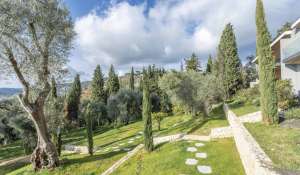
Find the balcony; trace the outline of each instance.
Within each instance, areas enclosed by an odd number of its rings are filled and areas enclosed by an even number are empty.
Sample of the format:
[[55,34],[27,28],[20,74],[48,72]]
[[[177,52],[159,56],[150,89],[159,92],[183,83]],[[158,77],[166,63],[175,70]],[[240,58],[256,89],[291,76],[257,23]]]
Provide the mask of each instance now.
[[300,32],[299,32],[295,35],[294,35],[289,39],[284,41],[284,43],[282,45],[282,57],[283,63],[288,64],[300,64]]

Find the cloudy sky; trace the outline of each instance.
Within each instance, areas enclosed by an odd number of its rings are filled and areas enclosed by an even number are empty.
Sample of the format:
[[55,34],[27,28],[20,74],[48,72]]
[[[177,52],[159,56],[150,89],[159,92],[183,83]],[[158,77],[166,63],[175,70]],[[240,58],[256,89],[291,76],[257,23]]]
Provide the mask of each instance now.
[[[94,68],[99,63],[106,72],[110,64],[114,64],[120,75],[128,71],[131,66],[138,68],[150,64],[154,64],[168,68],[172,68],[179,69],[181,60],[188,57],[194,52],[198,55],[204,67],[209,54],[215,55],[221,33],[227,23],[233,23],[236,34],[240,57],[243,61],[247,55],[255,54],[255,6],[256,0],[64,0],[66,4],[70,9],[75,25],[75,30],[77,34],[70,60],[69,66],[88,75],[92,73]],[[284,23],[288,21],[294,22],[299,16],[300,0],[264,0],[269,29],[274,37],[278,28]]]

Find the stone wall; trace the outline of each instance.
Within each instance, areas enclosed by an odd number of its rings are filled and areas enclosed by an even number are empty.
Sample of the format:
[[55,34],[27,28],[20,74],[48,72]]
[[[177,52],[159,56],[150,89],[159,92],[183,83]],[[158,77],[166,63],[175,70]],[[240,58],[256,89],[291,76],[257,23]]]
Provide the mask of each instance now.
[[240,120],[233,112],[229,110],[227,105],[224,105],[224,110],[230,124],[235,141],[237,149],[240,155],[245,171],[247,175],[279,175],[279,173],[274,170],[273,169],[273,164],[271,160],[265,153],[261,148],[259,145],[244,126]]

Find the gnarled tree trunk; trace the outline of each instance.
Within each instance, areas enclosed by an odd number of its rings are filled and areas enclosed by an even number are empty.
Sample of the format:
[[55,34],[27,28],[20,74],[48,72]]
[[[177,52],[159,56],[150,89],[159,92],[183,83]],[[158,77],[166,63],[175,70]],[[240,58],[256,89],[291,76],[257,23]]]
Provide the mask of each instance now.
[[33,104],[24,104],[21,100],[21,102],[31,118],[33,122],[37,132],[38,141],[37,139],[37,145],[32,154],[31,158],[31,162],[35,171],[37,171],[43,168],[45,168],[52,169],[58,166],[59,166],[59,159],[57,150],[54,144],[52,143],[50,135],[48,131],[43,108],[43,105]]

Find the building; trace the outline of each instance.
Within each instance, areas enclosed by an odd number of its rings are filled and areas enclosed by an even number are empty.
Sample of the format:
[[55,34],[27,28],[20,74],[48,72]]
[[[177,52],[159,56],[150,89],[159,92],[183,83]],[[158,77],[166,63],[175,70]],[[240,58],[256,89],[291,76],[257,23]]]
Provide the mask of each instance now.
[[[276,79],[287,79],[291,80],[291,82],[294,88],[295,93],[300,96],[300,18],[291,26],[291,30],[286,31],[279,36],[271,43],[271,47],[273,52],[274,59],[276,60],[276,65],[275,69]],[[258,58],[257,58],[252,62],[258,63]]]

